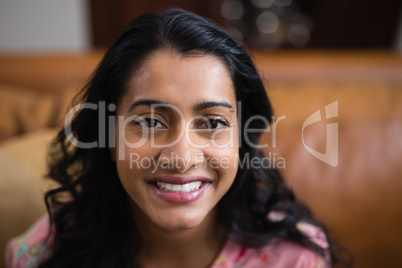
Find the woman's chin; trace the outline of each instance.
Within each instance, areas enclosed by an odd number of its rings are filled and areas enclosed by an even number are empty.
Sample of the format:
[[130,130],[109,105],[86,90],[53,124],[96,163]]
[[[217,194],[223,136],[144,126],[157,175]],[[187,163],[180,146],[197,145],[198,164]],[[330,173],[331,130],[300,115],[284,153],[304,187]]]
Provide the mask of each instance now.
[[204,216],[198,215],[190,215],[194,213],[188,213],[183,215],[177,216],[171,216],[167,215],[166,217],[159,217],[153,221],[153,222],[161,228],[164,229],[171,231],[188,230],[194,229],[201,225],[201,224],[205,218]]

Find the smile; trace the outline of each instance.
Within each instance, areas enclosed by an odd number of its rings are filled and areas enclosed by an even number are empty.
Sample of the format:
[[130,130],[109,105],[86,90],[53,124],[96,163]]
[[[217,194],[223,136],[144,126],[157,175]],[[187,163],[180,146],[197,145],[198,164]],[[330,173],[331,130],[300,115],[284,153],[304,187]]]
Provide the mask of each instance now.
[[210,187],[208,187],[212,184],[212,180],[204,177],[187,177],[165,176],[160,176],[148,181],[148,184],[156,196],[164,201],[168,202],[177,203],[186,203],[195,201],[201,198],[204,194]]
[[162,182],[157,182],[156,185],[158,188],[160,190],[177,193],[186,193],[194,191],[200,189],[202,182],[200,181],[194,181],[196,182],[192,182],[184,184],[173,184]]

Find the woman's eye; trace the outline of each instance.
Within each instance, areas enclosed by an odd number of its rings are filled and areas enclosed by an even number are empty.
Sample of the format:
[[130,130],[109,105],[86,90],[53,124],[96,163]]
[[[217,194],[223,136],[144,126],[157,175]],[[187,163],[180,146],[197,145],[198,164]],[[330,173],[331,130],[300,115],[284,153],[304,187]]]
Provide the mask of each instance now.
[[144,128],[165,128],[165,126],[159,121],[155,119],[151,118],[143,118],[145,119],[138,120],[134,122],[136,126],[137,125],[138,125]]
[[215,119],[209,119],[201,123],[200,128],[205,129],[209,129],[214,130],[223,128],[229,126],[229,123],[224,121],[225,120]]

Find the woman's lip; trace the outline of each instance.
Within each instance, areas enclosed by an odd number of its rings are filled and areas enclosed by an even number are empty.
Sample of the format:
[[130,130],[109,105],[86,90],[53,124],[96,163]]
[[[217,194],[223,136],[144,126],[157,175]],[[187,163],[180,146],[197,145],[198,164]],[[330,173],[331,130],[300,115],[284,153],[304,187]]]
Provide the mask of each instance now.
[[176,176],[161,176],[153,178],[147,182],[152,184],[158,182],[162,182],[172,184],[185,184],[198,181],[204,182],[208,182],[208,183],[212,182],[212,180],[205,177],[199,176],[180,177]]
[[202,183],[200,188],[196,190],[190,192],[182,193],[177,193],[161,190],[154,184],[149,184],[155,194],[161,199],[168,202],[177,203],[187,203],[195,201],[201,198],[210,185],[210,183]]

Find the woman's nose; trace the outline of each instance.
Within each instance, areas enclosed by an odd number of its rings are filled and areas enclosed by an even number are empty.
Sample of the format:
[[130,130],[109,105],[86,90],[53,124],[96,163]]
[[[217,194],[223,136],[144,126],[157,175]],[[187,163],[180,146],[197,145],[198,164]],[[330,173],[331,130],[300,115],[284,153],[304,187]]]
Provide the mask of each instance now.
[[174,169],[181,173],[184,173],[190,169],[196,167],[204,162],[205,158],[203,151],[201,146],[195,143],[192,138],[196,135],[189,130],[185,130],[189,132],[184,132],[182,136],[176,139],[174,142],[170,143],[167,147],[163,148],[160,154],[160,160],[165,164],[169,166],[169,168]]

